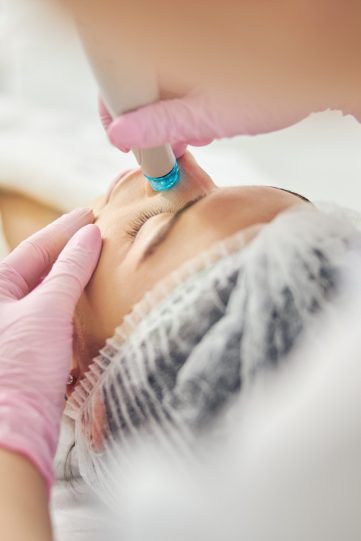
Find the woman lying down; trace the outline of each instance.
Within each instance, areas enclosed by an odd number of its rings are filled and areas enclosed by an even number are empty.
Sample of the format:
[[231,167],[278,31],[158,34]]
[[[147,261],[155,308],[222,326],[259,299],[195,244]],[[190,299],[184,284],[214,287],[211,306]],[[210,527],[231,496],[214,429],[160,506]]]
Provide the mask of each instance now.
[[[360,244],[360,234],[347,217],[319,211],[303,197],[277,188],[252,186],[218,188],[188,153],[180,161],[182,181],[169,192],[155,193],[138,170],[127,172],[114,182],[107,193],[93,204],[104,242],[102,254],[97,268],[77,307],[75,322],[73,363],[69,377],[62,439],[57,456],[58,484],[54,491],[54,518],[59,540],[91,539],[96,527],[85,486],[110,504],[113,496],[112,464],[116,462],[125,475],[135,446],[146,438],[169,457],[197,457],[197,444],[219,423],[236,397],[266,371],[282,370],[287,358],[301,342],[306,332],[311,333],[317,318],[331,307],[340,289],[347,251]],[[21,223],[18,210],[8,195],[3,221],[8,240],[13,245],[53,216],[51,210],[37,207],[35,203],[23,203]],[[26,226],[19,231],[19,224],[24,225],[24,208],[27,217]]]

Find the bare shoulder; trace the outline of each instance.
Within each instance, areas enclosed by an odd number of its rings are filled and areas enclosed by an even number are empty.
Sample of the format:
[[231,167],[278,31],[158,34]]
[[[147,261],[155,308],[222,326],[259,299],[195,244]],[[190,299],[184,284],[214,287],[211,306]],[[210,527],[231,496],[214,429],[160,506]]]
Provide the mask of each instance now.
[[9,192],[0,192],[0,207],[3,230],[9,248],[12,249],[23,240],[36,231],[45,226],[59,216],[60,212],[37,201],[20,194]]

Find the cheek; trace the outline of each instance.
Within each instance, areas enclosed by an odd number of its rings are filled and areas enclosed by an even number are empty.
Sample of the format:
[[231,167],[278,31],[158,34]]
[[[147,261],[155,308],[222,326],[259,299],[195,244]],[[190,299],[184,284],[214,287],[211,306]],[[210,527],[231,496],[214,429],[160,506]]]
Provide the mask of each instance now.
[[144,294],[157,281],[156,276],[160,273],[155,269],[154,278],[148,266],[144,275],[139,273],[133,259],[129,257],[122,260],[116,256],[115,247],[110,243],[105,248],[91,281],[85,292],[85,298],[87,309],[87,314],[85,320],[87,326],[89,338],[98,345],[98,349],[104,345],[106,339],[112,336],[116,327],[120,325],[125,315],[129,313],[135,303],[140,301]]
[[[204,210],[199,209],[195,212],[186,216],[180,221],[167,239],[151,257],[146,261],[142,279],[146,280],[150,278],[155,282],[170,273],[174,271],[187,262],[211,247],[215,243],[227,237],[235,232],[239,229],[239,224],[230,219],[230,214],[219,209],[216,204],[214,211],[212,209],[212,205],[208,205]],[[216,211],[218,208],[218,215]]]
[[181,267],[185,263],[198,255],[212,245],[219,237],[217,230],[199,223],[200,219],[196,216],[195,219],[190,220],[183,224],[179,223],[167,239],[153,254],[137,267],[127,276],[130,280],[128,286],[138,301],[148,291],[160,281]]
[[106,246],[104,249],[96,270],[85,292],[88,311],[88,315],[87,320],[89,328],[89,335],[96,339],[97,343],[103,345],[106,339],[112,335],[116,326],[119,324],[124,314],[124,304],[123,293],[127,290],[124,286],[119,272],[120,264],[112,251],[110,246]]

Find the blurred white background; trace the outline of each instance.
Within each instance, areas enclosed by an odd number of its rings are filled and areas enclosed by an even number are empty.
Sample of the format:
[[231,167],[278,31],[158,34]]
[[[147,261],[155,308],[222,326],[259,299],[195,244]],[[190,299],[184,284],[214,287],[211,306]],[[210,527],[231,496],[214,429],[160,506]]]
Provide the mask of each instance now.
[[[55,165],[59,182],[86,182],[89,187],[86,199],[103,191],[114,175],[122,169],[135,163],[132,157],[122,155],[107,143],[96,113],[96,88],[75,34],[63,21],[49,10],[52,0],[0,0],[0,177],[11,184],[12,168],[24,176],[24,183],[29,170],[29,183],[46,168],[49,172]],[[361,210],[361,128],[352,117],[344,117],[340,112],[329,112],[313,115],[299,124],[278,133],[253,137],[242,137],[216,143],[206,148],[194,150],[201,164],[220,184],[263,183],[292,189],[316,200],[331,200],[343,205]],[[74,198],[74,205],[86,202]]]

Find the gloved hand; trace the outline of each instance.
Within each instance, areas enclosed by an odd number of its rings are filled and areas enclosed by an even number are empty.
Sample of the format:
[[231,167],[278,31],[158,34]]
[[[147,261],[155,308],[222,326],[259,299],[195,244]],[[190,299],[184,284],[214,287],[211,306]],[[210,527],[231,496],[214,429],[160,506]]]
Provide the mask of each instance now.
[[53,479],[53,469],[52,464],[57,445],[61,415],[63,410],[66,381],[72,355],[72,319],[75,306],[97,263],[101,247],[101,239],[98,227],[90,223],[95,219],[91,210],[81,209],[65,215],[20,244],[11,254],[0,263],[0,446],[26,456],[39,469],[50,489]]
[[99,113],[104,127],[112,144],[126,153],[132,148],[149,148],[167,143],[171,144],[177,157],[183,155],[188,144],[196,146],[206,145],[216,139],[238,135],[254,135],[278,130],[296,123],[312,112],[305,107],[296,109],[287,109],[284,105],[277,107],[271,104],[243,103],[238,99],[230,99],[198,90],[194,91],[182,98],[173,99],[160,101],[123,115],[113,120],[100,98],[99,101]]

